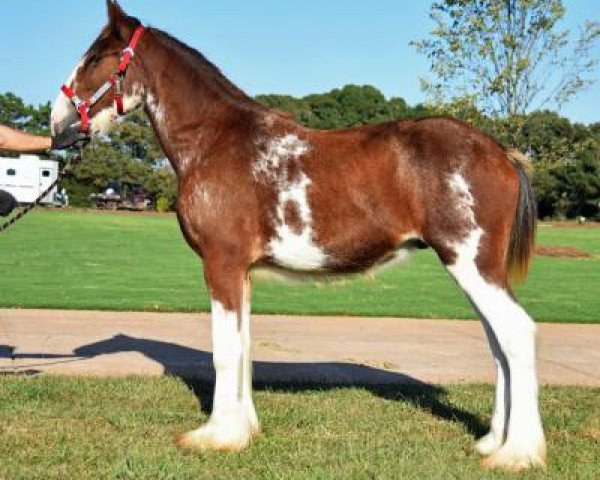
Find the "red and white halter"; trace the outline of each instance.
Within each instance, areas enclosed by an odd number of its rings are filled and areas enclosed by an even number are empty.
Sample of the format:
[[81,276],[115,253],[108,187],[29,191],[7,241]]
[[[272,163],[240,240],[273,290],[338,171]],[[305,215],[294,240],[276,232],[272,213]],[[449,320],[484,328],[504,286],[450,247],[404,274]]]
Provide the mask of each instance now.
[[128,66],[135,55],[135,50],[139,41],[145,30],[144,26],[140,25],[136,29],[127,47],[123,50],[118,67],[115,73],[92,95],[88,101],[83,101],[76,95],[75,91],[63,84],[61,90],[70,100],[76,108],[81,121],[80,130],[82,134],[88,135],[90,126],[89,110],[114,86],[115,87],[114,100],[116,110],[118,115],[124,115],[123,96],[123,81],[125,77]]

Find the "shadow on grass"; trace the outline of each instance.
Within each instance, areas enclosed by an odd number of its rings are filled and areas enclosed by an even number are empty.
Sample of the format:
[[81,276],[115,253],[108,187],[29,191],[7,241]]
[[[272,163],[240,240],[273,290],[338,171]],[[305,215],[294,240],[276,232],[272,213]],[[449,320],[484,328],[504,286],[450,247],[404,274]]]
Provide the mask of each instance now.
[[[439,418],[462,424],[473,436],[478,437],[486,433],[486,428],[477,416],[448,402],[445,388],[425,383],[404,374],[352,363],[336,362],[313,362],[293,363],[254,361],[253,365],[254,379],[254,389],[282,392],[323,391],[334,389],[357,387],[364,389],[379,397],[389,400],[409,403]],[[122,352],[138,352],[162,365],[166,374],[180,378],[196,396],[203,411],[207,413],[211,412],[214,381],[214,371],[211,353],[168,342],[119,334],[107,339],[85,345],[74,350],[73,355],[63,355],[59,357],[73,361],[84,360],[98,356]],[[57,355],[45,356],[41,354],[12,353],[14,359],[59,359]],[[2,348],[0,358],[9,350]]]

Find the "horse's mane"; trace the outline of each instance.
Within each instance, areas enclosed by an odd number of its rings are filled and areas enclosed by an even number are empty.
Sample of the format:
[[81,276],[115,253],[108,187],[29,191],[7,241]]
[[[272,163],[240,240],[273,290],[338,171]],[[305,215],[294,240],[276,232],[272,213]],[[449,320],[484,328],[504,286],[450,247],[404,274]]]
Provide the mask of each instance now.
[[216,66],[197,50],[191,47],[169,34],[159,29],[152,27],[151,29],[159,42],[173,50],[179,54],[181,59],[189,66],[198,72],[201,77],[208,82],[219,91],[226,94],[234,99],[246,104],[250,104],[257,108],[261,108],[260,104],[250,97],[235,85],[222,73],[220,69]]

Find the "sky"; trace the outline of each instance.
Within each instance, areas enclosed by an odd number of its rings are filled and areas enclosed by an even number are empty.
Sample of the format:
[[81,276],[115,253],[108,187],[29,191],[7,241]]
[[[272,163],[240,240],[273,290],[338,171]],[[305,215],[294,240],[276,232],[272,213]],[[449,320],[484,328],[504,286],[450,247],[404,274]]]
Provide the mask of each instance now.
[[[121,7],[145,23],[163,29],[199,50],[217,65],[235,83],[249,94],[274,93],[299,96],[327,91],[350,83],[374,85],[388,96],[401,96],[413,105],[425,99],[419,88],[419,78],[428,75],[428,62],[409,45],[410,40],[424,38],[434,26],[429,17],[430,0],[191,0],[120,0]],[[106,21],[105,0],[20,0],[3,2],[0,32],[0,93],[11,91],[22,97],[26,102],[36,104],[54,100],[59,88]],[[560,113],[576,121],[588,123],[600,120],[600,82],[561,109]],[[600,0],[565,0],[567,11],[564,26],[575,30],[585,19],[600,19]]]

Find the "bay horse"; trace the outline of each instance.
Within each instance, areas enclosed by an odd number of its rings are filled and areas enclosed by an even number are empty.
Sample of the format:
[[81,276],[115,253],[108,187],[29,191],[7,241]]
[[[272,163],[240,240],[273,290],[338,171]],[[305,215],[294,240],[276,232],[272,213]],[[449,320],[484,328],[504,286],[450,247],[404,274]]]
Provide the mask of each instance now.
[[[325,275],[360,272],[423,247],[431,247],[480,315],[497,367],[497,384],[490,432],[475,444],[485,466],[519,469],[545,464],[545,440],[538,407],[538,388],[535,367],[535,324],[514,298],[508,281],[512,274],[525,274],[532,253],[536,216],[533,194],[522,156],[458,120],[436,117],[329,131],[312,130],[299,125],[291,117],[261,105],[240,90],[200,53],[156,28],[143,28],[137,19],[127,15],[115,1],[107,0],[108,23],[79,62],[53,106],[51,124],[55,147],[70,145],[85,125],[93,135],[104,132],[117,116],[107,93],[115,83],[113,72],[120,71],[119,93],[125,110],[143,107],[178,178],[179,193],[176,208],[181,229],[189,246],[201,257],[211,302],[213,357],[216,374],[213,409],[207,424],[178,438],[179,446],[200,450],[241,450],[259,431],[259,422],[252,398],[250,320],[251,272],[258,267]],[[119,71],[125,58],[128,69]],[[111,84],[101,88],[108,77]]]

